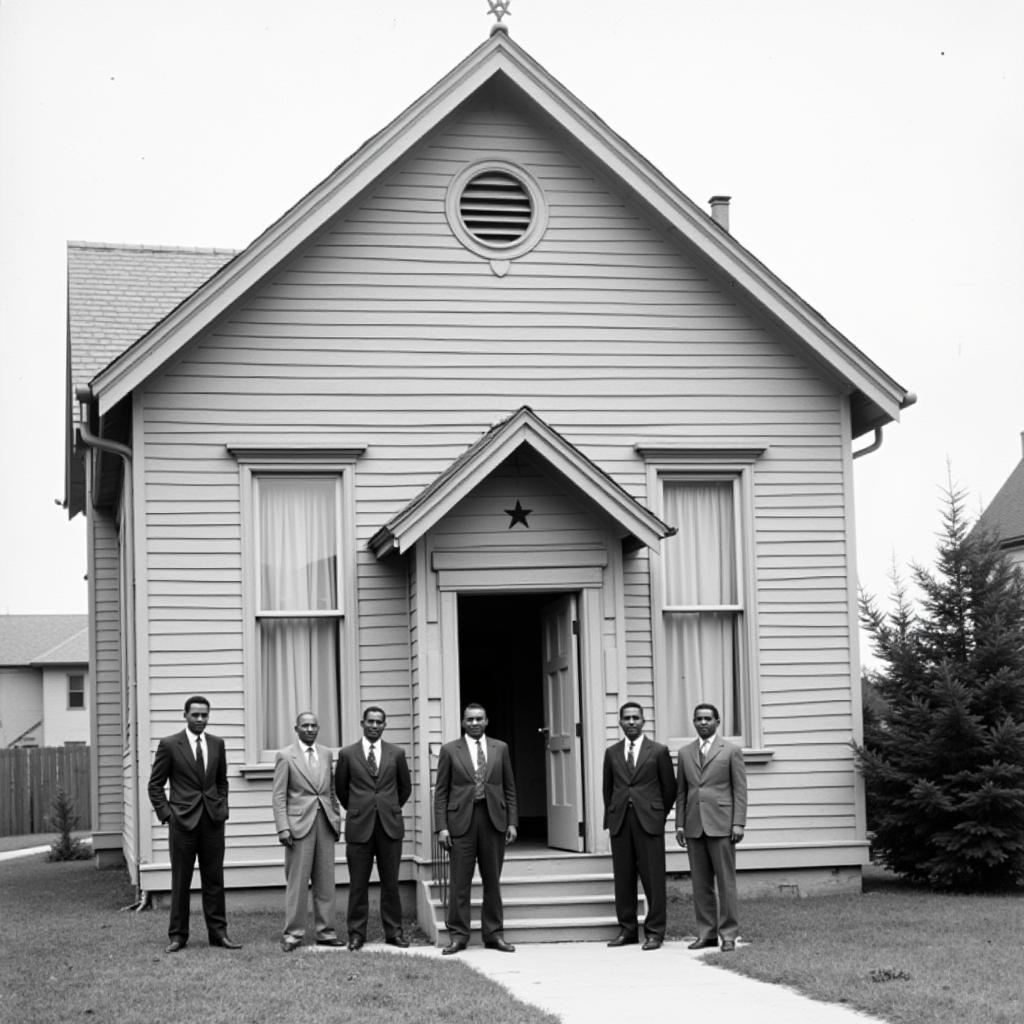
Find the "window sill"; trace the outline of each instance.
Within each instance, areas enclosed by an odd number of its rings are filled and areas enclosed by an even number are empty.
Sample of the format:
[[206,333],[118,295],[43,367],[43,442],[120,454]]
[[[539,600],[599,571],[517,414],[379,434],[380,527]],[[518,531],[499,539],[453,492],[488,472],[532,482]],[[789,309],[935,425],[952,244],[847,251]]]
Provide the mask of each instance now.
[[774,750],[766,748],[744,748],[742,752],[743,758],[745,764],[766,764],[770,762],[774,755]]
[[274,768],[273,764],[267,763],[256,763],[254,764],[245,764],[239,767],[240,773],[244,778],[255,781],[272,781],[274,773]]

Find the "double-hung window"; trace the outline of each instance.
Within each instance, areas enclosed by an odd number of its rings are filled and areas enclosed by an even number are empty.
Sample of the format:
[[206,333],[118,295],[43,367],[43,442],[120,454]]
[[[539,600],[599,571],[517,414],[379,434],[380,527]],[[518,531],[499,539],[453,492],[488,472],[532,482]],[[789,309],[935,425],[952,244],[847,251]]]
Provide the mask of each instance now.
[[68,709],[84,709],[86,705],[85,702],[85,676],[81,674],[69,674],[67,677],[67,705]]
[[353,574],[350,555],[352,530],[349,492],[350,462],[292,452],[278,455],[231,446],[242,468],[244,530],[246,538],[246,585],[247,749],[256,760],[265,761],[293,740],[297,715],[310,710],[320,719],[320,742],[330,746],[340,746],[346,705],[355,701],[350,618],[345,611],[352,603]]
[[695,705],[705,702],[715,705],[721,714],[720,733],[751,747],[760,735],[755,687],[757,657],[752,599],[750,464],[760,451],[743,452],[730,457],[664,456],[658,463],[649,463],[649,482],[657,495],[660,516],[677,531],[664,540],[660,557],[652,560],[652,590],[655,619],[655,666],[659,731],[678,744],[693,736],[692,716]]

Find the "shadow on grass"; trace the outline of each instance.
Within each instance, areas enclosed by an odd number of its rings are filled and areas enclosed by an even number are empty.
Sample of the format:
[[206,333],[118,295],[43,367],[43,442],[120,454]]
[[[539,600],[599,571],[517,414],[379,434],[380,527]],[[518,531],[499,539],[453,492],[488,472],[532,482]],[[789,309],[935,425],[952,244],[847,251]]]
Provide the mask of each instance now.
[[389,953],[305,950],[286,955],[280,951],[281,912],[233,912],[228,900],[230,931],[244,948],[235,952],[208,947],[197,898],[192,917],[193,936],[186,951],[165,956],[167,917],[165,910],[137,913],[123,910],[135,897],[124,871],[98,871],[91,862],[49,863],[40,855],[0,864],[0,902],[5,917],[0,946],[4,964],[0,984],[0,1019],[26,1024],[92,1021],[125,1024],[183,1024],[200,1019],[206,1024],[305,1024],[311,1020],[342,1024],[387,1021],[396,1024],[416,1024],[433,1019],[460,1024],[479,1024],[481,1006],[486,1004],[488,1024],[556,1024],[553,1017],[512,998],[504,989],[460,963]]

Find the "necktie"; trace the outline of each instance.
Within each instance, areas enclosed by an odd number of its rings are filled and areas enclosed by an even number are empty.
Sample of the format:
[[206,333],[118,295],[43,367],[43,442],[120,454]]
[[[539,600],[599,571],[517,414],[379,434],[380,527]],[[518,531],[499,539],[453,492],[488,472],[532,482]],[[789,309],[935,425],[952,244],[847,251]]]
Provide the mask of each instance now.
[[477,752],[477,759],[475,775],[474,800],[481,800],[485,798],[484,778],[486,767],[486,758],[480,739],[476,740]]
[[635,744],[632,740],[629,745],[627,757],[627,766],[631,774],[632,774],[635,769],[635,765],[634,748]]
[[705,763],[706,756],[707,750],[707,742],[703,741],[700,745],[699,752],[699,763],[702,768]]
[[316,748],[310,747],[307,750],[307,754],[309,766],[314,770],[317,766],[317,759],[315,749]]
[[378,773],[378,765],[375,752],[375,748],[373,744],[371,744],[367,759],[368,766],[371,776],[376,777]]
[[199,773],[201,777],[205,777],[205,763],[202,746],[201,738],[197,736],[196,743],[196,760]]

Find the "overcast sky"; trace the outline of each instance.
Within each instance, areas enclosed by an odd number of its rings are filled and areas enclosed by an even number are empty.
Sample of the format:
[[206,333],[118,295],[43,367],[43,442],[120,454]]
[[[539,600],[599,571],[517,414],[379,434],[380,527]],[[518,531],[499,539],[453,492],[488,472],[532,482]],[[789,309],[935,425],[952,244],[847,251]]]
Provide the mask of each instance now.
[[[1024,2],[1001,0],[512,0],[511,37],[700,205],[714,194],[730,194],[733,235],[920,401],[885,431],[882,449],[856,462],[859,576],[868,589],[886,594],[890,565],[932,560],[948,464],[976,515],[1021,459],[1024,424]],[[66,241],[77,240],[239,248],[249,241],[486,38],[490,27],[487,0],[174,0],[0,0],[0,586],[0,614],[86,611],[85,536],[81,516],[72,523],[54,501],[63,497]]]

